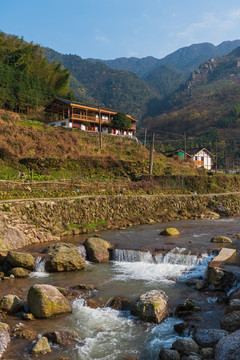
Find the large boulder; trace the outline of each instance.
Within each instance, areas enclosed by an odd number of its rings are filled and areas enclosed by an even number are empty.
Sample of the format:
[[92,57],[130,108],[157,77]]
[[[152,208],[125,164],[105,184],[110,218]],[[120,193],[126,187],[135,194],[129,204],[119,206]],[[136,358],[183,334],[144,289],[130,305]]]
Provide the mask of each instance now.
[[33,256],[31,254],[27,253],[23,253],[11,251],[9,251],[7,257],[8,262],[14,267],[20,267],[31,270],[32,269],[35,267],[35,260]]
[[238,287],[238,288],[231,292],[229,296],[229,302],[234,299],[240,299],[240,287]]
[[160,235],[171,236],[179,235],[181,233],[175,228],[168,228],[164,229],[164,230],[160,232]]
[[58,289],[51,285],[43,284],[37,284],[32,286],[29,290],[28,295],[28,304],[32,314],[37,318],[48,318],[55,315],[67,313],[71,312],[72,310],[71,306],[69,302],[58,290]]
[[45,263],[45,268],[47,272],[53,272],[70,271],[81,270],[86,267],[86,263],[82,256],[78,251],[77,247],[72,244],[58,243],[59,244],[50,245],[42,251],[48,255],[45,258],[46,262]]
[[10,275],[14,275],[15,278],[25,278],[29,277],[30,271],[30,270],[20,267],[16,267],[12,269],[11,269],[9,273]]
[[228,306],[226,310],[225,314],[227,314],[231,313],[235,311],[240,311],[240,299],[233,299],[229,301]]
[[231,288],[235,280],[235,279],[234,275],[230,272],[225,271],[218,267],[216,267],[208,266],[207,275],[207,280],[211,288],[227,291]]
[[221,321],[221,328],[230,332],[235,332],[235,331],[240,329],[240,311],[235,311],[223,316],[223,317]]
[[229,238],[225,236],[216,236],[212,237],[210,241],[214,243],[232,243],[232,240]]
[[227,336],[222,338],[217,344],[215,350],[215,355],[214,360],[239,360],[240,358],[240,330],[239,330]]
[[23,308],[24,306],[24,302],[21,300],[15,295],[10,294],[2,297],[0,301],[0,309],[5,312],[9,314],[13,314],[17,312]]
[[87,255],[88,260],[94,262],[100,263],[104,263],[109,262],[110,257],[109,250],[114,247],[113,246],[112,244],[105,240],[97,236],[93,236],[95,237],[91,237],[86,240],[85,239],[84,245],[86,249]]
[[222,337],[226,337],[228,334],[229,333],[225,330],[217,329],[197,329],[194,334],[194,337],[193,337],[196,342],[200,347],[207,348],[214,347]]
[[163,349],[160,351],[159,358],[161,360],[180,360],[180,353],[179,355],[178,351],[171,349]]
[[41,355],[43,355],[47,353],[51,352],[51,350],[50,346],[46,337],[41,337],[34,346],[32,350],[32,355],[36,356]]
[[153,290],[141,295],[138,299],[133,305],[132,309],[132,313],[137,316],[144,321],[156,323],[161,323],[166,317],[168,313],[168,298],[165,292],[161,290]]
[[4,353],[7,348],[8,344],[10,341],[10,337],[8,331],[8,325],[0,322],[0,359],[1,359]]
[[178,351],[181,355],[191,355],[191,353],[197,353],[199,352],[199,348],[196,342],[191,338],[180,338],[175,341],[172,346],[173,349]]

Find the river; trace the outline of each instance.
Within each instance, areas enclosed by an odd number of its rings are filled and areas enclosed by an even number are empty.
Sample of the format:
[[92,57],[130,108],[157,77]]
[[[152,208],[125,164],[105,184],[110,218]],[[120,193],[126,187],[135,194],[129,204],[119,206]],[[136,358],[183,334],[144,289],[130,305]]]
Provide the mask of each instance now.
[[[84,283],[92,283],[99,289],[90,295],[102,305],[110,298],[116,296],[124,296],[131,300],[136,299],[140,294],[153,289],[163,289],[169,297],[169,307],[172,313],[176,305],[184,301],[187,297],[191,297],[202,309],[195,320],[197,326],[207,328],[220,328],[220,318],[224,312],[224,305],[216,302],[216,294],[209,292],[199,292],[186,285],[186,281],[193,278],[202,278],[211,258],[211,250],[223,246],[210,243],[211,237],[215,235],[229,236],[233,239],[233,243],[227,246],[238,250],[240,246],[240,240],[234,239],[232,235],[240,233],[239,218],[229,218],[227,219],[181,221],[175,222],[136,226],[125,230],[106,231],[98,233],[103,238],[114,243],[117,249],[112,252],[112,261],[108,264],[98,264],[88,263],[85,271],[46,274],[42,265],[37,268],[30,278],[5,281],[1,283],[1,294],[18,293],[12,289],[17,289],[20,297],[25,299],[27,290],[33,283],[45,283],[63,287]],[[87,306],[83,299],[71,300],[73,308],[72,314],[54,319],[33,321],[29,326],[40,334],[54,330],[64,330],[75,332],[80,338],[72,348],[61,348],[55,345],[52,353],[43,357],[52,360],[65,356],[72,360],[97,360],[120,359],[129,356],[134,356],[142,360],[157,360],[159,352],[162,347],[170,347],[172,343],[178,336],[173,328],[174,324],[182,321],[173,316],[158,325],[144,323],[126,311],[119,311],[104,307],[93,309]],[[14,339],[4,357],[18,360],[21,351],[21,358],[31,358],[27,353],[28,342],[24,340]],[[168,238],[159,235],[160,231],[169,226],[177,227],[180,232],[179,236]],[[63,239],[79,246],[87,236],[80,235]],[[46,246],[41,244],[27,247],[22,250],[36,253]],[[19,320],[12,316],[7,319],[10,325],[16,324]],[[238,264],[238,254],[228,264]],[[155,257],[151,254],[157,250],[162,250]]]

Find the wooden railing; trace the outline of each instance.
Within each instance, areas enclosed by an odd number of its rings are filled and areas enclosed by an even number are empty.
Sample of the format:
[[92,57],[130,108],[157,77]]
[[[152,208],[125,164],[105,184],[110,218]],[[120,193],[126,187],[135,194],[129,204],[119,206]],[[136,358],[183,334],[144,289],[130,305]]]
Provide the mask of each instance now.
[[[77,114],[72,114],[72,119],[75,120],[79,120],[89,122],[99,123],[99,119],[93,116],[89,116]],[[104,123],[109,123],[109,120],[102,119],[101,122]]]
[[[93,116],[89,116],[77,114],[72,114],[72,120],[80,120],[80,121],[92,123],[99,124],[99,119]],[[109,125],[111,121],[102,119],[101,122],[102,126],[104,126],[104,124],[108,124]],[[130,130],[136,130],[136,124],[132,124]]]

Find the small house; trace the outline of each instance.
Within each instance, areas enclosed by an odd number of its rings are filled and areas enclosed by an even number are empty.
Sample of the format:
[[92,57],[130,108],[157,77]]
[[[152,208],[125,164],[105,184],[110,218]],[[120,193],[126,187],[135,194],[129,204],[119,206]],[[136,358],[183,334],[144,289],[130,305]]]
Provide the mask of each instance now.
[[211,170],[213,166],[213,159],[214,155],[209,151],[205,148],[201,148],[203,149],[188,149],[186,154],[184,150],[180,149],[165,153],[166,157],[172,157],[176,156],[180,158],[181,159],[187,158],[192,159],[192,160],[196,166],[197,167],[202,167],[208,170]]
[[90,131],[99,132],[101,126],[101,132],[114,135],[120,135],[132,137],[136,135],[136,126],[137,120],[133,118],[129,115],[125,115],[131,120],[131,129],[119,129],[111,127],[111,122],[115,114],[117,114],[117,111],[113,110],[100,106],[86,104],[74,101],[57,98],[55,98],[51,104],[45,108],[45,111],[50,114],[51,113],[57,115],[57,119],[48,123],[48,125],[53,126],[60,126],[73,128],[77,128],[84,131],[86,130]]
[[211,170],[213,166],[213,159],[214,155],[208,150],[205,148],[201,148],[203,149],[192,149],[188,150],[188,153],[191,157],[197,168],[198,167],[202,167],[208,170]]

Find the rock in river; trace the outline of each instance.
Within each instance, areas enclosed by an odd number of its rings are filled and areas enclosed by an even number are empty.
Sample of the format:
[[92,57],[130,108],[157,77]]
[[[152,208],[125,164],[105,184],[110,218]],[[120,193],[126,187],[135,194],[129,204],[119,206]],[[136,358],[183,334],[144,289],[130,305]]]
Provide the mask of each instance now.
[[15,278],[25,278],[29,277],[30,271],[27,269],[25,269],[21,267],[15,267],[9,272],[10,276],[11,274],[14,275]]
[[51,272],[70,271],[81,270],[86,267],[86,263],[82,256],[78,251],[77,247],[72,244],[58,243],[59,244],[50,245],[42,251],[47,254],[45,259],[46,261],[45,265],[46,271]]
[[32,353],[34,356],[43,355],[49,352],[51,352],[51,350],[50,346],[46,337],[41,337],[37,342],[33,348],[32,351]]
[[31,270],[32,269],[35,267],[35,260],[33,256],[31,255],[32,254],[9,251],[7,257],[7,261],[14,267],[20,267]]
[[232,243],[232,240],[230,238],[223,236],[216,236],[212,238],[211,239],[210,241],[214,243]]
[[208,348],[213,347],[217,344],[220,339],[227,336],[228,334],[228,332],[224,330],[220,329],[197,329],[194,334],[194,340],[196,341],[198,345],[204,348]]
[[224,316],[223,317],[221,321],[221,327],[225,330],[230,331],[228,332],[233,332],[240,329],[240,311],[234,311]]
[[181,233],[175,228],[167,228],[160,232],[160,235],[171,236],[178,235]]
[[54,286],[45,284],[36,284],[29,289],[28,296],[28,304],[32,314],[37,318],[47,318],[55,315],[67,313],[71,312],[72,310],[71,306],[69,302]]
[[97,236],[93,236],[95,237],[91,237],[86,240],[85,239],[84,245],[86,249],[88,261],[89,260],[93,262],[102,263],[109,262],[109,257],[110,259],[109,253],[109,249],[113,248],[113,245],[107,241]]
[[21,300],[15,295],[10,294],[2,297],[0,301],[0,309],[5,312],[9,314],[13,314],[17,312],[22,308],[24,307],[24,302]]
[[240,358],[240,330],[239,330],[235,332],[225,337],[224,337],[217,343],[215,351],[215,355],[214,360],[239,360]]
[[8,344],[10,341],[10,337],[8,331],[8,325],[0,322],[0,359],[2,358],[3,354],[7,348]]
[[166,317],[168,313],[168,298],[165,292],[161,290],[153,290],[141,295],[138,299],[133,305],[132,309],[132,313],[137,316],[144,321],[157,323],[161,323]]

